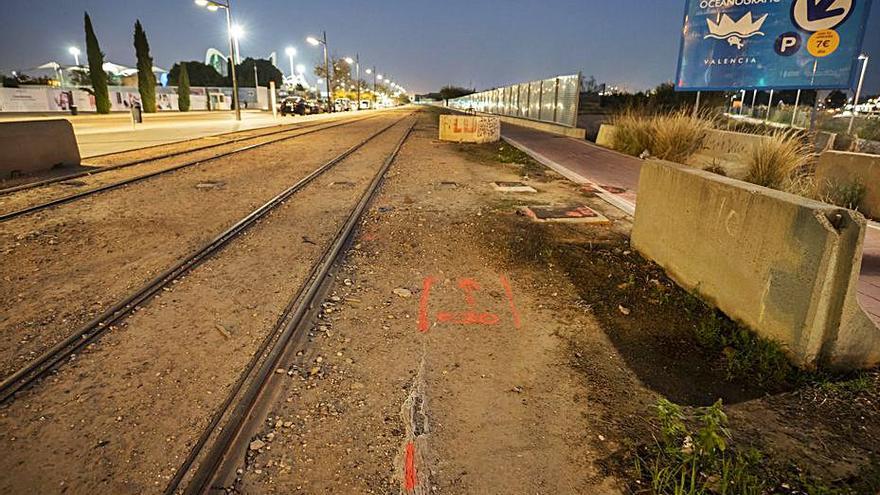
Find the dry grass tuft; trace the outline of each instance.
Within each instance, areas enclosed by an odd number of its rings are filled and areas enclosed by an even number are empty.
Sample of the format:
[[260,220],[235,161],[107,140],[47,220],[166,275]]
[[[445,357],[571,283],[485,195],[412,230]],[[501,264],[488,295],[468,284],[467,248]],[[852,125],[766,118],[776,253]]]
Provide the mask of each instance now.
[[638,156],[647,150],[651,156],[679,163],[683,163],[701,148],[708,132],[712,127],[712,122],[704,116],[692,117],[689,112],[685,111],[653,115],[641,114],[631,109],[613,117],[611,123],[617,128],[611,142],[613,148],[629,155]]
[[789,131],[778,131],[769,135],[758,144],[751,149],[747,156],[748,170],[745,180],[758,185],[780,190],[785,190],[786,186],[790,186],[797,173],[810,161],[810,148],[796,133]]

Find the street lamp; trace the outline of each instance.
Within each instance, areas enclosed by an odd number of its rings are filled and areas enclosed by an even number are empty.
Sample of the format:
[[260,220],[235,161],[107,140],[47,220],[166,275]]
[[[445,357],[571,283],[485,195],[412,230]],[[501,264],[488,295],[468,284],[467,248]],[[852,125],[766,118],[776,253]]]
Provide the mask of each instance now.
[[353,61],[351,57],[346,57],[346,62],[350,65],[355,62],[356,70],[357,97],[357,110],[360,110],[361,92],[360,76],[359,61],[359,53],[356,53],[355,59]]
[[862,68],[853,104],[853,107],[849,124],[847,134],[852,134],[852,130],[859,100],[869,59],[868,55],[863,53],[859,55],[858,60],[862,60]]
[[236,73],[236,61],[238,58],[236,55],[237,38],[243,34],[240,27],[233,28],[232,22],[231,5],[231,0],[225,0],[225,4],[222,0],[195,0],[195,4],[208,10],[214,12],[221,8],[225,10],[230,53],[229,58],[231,62],[231,74],[233,86],[233,104],[236,120],[241,120],[238,90],[238,85]]
[[74,56],[75,60],[75,65],[78,66],[80,65],[79,58],[79,56],[81,52],[77,47],[73,46],[70,46],[68,50],[69,53]]
[[285,50],[286,55],[289,57],[290,68],[291,74],[291,78],[293,79],[295,73],[294,72],[294,66],[293,57],[297,54],[296,49],[292,46],[288,46]]
[[330,103],[331,95],[331,75],[329,65],[327,40],[326,35],[326,31],[322,31],[322,39],[318,39],[312,36],[307,37],[306,41],[310,44],[314,46],[322,45],[323,47],[326,86],[327,92],[327,104],[328,112],[332,112],[333,109]]

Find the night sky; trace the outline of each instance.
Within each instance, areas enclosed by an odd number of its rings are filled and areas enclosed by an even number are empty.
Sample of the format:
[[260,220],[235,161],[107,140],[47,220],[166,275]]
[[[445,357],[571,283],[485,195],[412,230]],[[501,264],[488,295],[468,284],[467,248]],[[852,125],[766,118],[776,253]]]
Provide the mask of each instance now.
[[[294,45],[300,52],[294,63],[317,64],[320,50],[304,43],[305,37],[326,28],[331,51],[341,57],[360,52],[363,67],[375,64],[381,73],[389,74],[410,91],[426,92],[450,83],[479,89],[579,71],[603,81],[637,91],[673,79],[685,0],[449,0],[440,2],[420,0],[329,1],[285,0],[232,0],[235,19],[248,33],[241,43],[242,56],[266,57],[276,50],[282,71],[289,72],[284,47]],[[132,25],[139,18],[146,29],[156,65],[168,69],[178,60],[203,60],[206,48],[213,46],[225,52],[225,21],[222,12],[211,13],[193,4],[192,0],[4,0],[0,10],[3,21],[0,31],[0,71],[26,70],[51,60],[74,63],[66,48],[73,44],[84,50],[83,11],[90,12],[103,51],[111,62],[133,67]],[[866,84],[868,94],[880,92],[880,5],[873,5],[864,50],[872,56]]]

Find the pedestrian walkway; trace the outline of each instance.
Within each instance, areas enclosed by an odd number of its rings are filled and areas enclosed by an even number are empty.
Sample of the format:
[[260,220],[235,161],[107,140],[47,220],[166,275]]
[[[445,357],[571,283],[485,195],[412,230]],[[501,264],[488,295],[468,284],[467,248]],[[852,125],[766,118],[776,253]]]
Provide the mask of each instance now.
[[[590,142],[559,136],[515,125],[502,124],[502,137],[513,145],[530,154],[540,162],[576,182],[589,185],[597,189],[600,197],[631,215],[634,213],[642,160],[600,147]],[[859,302],[875,323],[880,327],[880,223],[869,222],[866,233],[859,285]]]

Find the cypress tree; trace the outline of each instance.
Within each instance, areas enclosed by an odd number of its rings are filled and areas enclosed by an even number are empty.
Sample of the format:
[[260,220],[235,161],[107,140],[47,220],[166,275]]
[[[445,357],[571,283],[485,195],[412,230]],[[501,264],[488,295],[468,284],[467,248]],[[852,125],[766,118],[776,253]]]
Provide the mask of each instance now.
[[187,112],[190,108],[190,85],[187,67],[186,63],[180,63],[180,70],[178,86],[178,107],[181,112]]
[[99,114],[106,114],[110,112],[111,106],[108,89],[107,74],[103,69],[104,55],[101,51],[88,13],[85,12],[84,21],[87,55],[89,67],[90,77],[94,93],[97,110]]
[[150,50],[146,34],[142,27],[141,23],[137,20],[134,27],[134,45],[137,59],[138,79],[138,87],[144,112],[151,113],[156,112],[155,82],[155,77],[152,72],[153,60],[150,54]]

